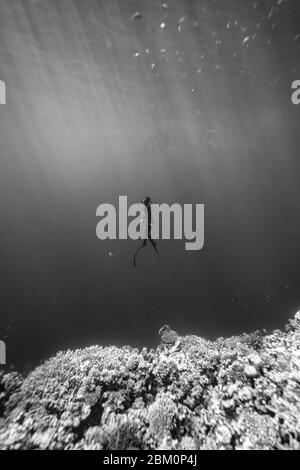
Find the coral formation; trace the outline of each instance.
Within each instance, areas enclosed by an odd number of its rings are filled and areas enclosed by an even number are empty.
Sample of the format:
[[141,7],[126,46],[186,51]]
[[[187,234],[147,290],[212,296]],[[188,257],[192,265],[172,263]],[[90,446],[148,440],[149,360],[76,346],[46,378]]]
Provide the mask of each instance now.
[[217,449],[300,449],[300,315],[299,311],[283,332],[276,331],[269,335],[263,335],[258,332],[215,341],[208,341],[195,336],[179,337],[167,327],[162,330],[162,344],[155,350],[95,346],[81,350],[61,352],[23,378],[16,373],[0,374],[0,450],[19,449],[93,449],[97,450],[134,449],[212,450]]

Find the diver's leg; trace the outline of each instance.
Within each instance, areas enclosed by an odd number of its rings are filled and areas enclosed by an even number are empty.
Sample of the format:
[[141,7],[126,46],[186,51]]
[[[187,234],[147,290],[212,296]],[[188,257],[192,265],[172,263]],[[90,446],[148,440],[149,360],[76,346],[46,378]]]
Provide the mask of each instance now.
[[159,253],[157,248],[157,244],[156,241],[154,241],[150,236],[149,240],[153,247],[159,259]]
[[148,239],[151,244],[153,247],[159,259],[159,254],[157,249],[157,245],[156,241],[152,239],[152,230],[151,223],[149,223],[148,226]]
[[134,256],[133,263],[136,268],[136,259],[138,254],[141,250],[141,249],[145,247],[147,243],[147,239],[145,239],[140,247],[139,247]]

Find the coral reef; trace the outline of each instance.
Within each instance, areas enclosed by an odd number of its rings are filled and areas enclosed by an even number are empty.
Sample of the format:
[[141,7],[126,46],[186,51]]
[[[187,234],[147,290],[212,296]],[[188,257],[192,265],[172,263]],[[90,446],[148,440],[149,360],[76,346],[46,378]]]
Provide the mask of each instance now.
[[276,331],[269,335],[264,335],[257,332],[211,342],[195,336],[179,337],[166,326],[161,332],[162,344],[155,350],[95,346],[81,350],[61,352],[24,378],[15,373],[0,375],[0,450],[39,449],[43,450],[64,449],[93,449],[97,450],[156,449],[170,450],[259,449],[300,449],[300,311],[287,326],[285,332]]

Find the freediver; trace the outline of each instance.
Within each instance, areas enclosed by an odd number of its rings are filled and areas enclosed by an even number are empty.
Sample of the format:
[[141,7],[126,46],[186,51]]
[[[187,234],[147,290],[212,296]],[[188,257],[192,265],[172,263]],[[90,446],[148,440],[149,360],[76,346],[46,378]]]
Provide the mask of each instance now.
[[153,247],[158,257],[159,257],[159,254],[157,248],[157,244],[152,238],[152,218],[151,203],[151,199],[148,195],[141,201],[145,206],[147,211],[148,225],[147,230],[148,234],[148,238],[144,239],[142,245],[139,247],[134,256],[133,262],[135,267],[136,267],[136,259],[139,252],[147,245],[147,241],[149,240],[149,241]]

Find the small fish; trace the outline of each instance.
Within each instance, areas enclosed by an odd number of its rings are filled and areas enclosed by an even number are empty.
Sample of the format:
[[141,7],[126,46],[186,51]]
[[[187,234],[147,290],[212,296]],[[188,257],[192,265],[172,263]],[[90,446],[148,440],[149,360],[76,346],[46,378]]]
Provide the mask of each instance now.
[[131,17],[132,20],[141,20],[142,18],[142,14],[139,12],[135,12]]

